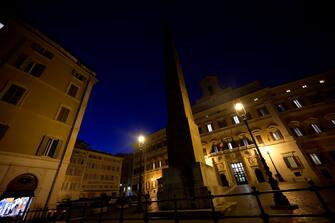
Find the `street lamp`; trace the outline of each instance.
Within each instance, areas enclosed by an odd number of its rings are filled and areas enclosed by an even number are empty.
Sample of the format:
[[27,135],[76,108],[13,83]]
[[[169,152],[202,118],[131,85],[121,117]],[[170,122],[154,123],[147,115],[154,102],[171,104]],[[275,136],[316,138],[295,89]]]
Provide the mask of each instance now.
[[146,138],[142,135],[138,136],[138,145],[140,152],[140,164],[139,179],[139,183],[138,200],[138,206],[137,206],[139,211],[142,211],[141,199],[142,197],[142,173],[143,165],[142,167],[143,157],[143,150],[145,139]]
[[273,195],[274,205],[275,208],[297,208],[297,205],[291,205],[288,200],[287,197],[281,192],[277,190],[280,190],[277,180],[274,179],[270,170],[267,164],[260,151],[253,135],[248,124],[247,119],[247,113],[242,103],[238,101],[234,106],[236,112],[238,116],[242,118],[247,128],[250,135],[255,146],[264,170],[268,178],[268,182],[273,190],[276,191]]

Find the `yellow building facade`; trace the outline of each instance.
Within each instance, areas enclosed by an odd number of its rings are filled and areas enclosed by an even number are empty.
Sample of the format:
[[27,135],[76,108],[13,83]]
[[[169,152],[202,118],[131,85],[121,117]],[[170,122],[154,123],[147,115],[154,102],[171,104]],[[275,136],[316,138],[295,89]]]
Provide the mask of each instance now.
[[[333,71],[270,88],[262,88],[257,81],[238,88],[227,88],[221,89],[217,76],[208,76],[201,83],[203,95],[192,107],[195,121],[199,127],[205,160],[207,165],[214,166],[223,186],[228,188],[234,185],[243,184],[257,184],[267,180],[254,145],[244,122],[236,113],[234,106],[236,102],[242,102],[247,112],[248,123],[258,146],[270,169],[278,181],[289,182],[305,182],[309,180],[329,183],[334,182],[335,174],[334,170],[335,160],[335,117],[334,84]],[[149,136],[148,148],[150,156],[152,156],[151,148],[157,148],[158,160],[167,159],[167,148],[158,144],[165,141],[165,133],[164,129]],[[154,169],[149,171],[146,167],[144,175],[148,176],[145,181],[147,185],[151,175],[155,179],[161,177],[161,169]],[[138,173],[139,169],[138,158],[134,165],[134,173]],[[133,178],[134,190],[138,184],[138,179],[135,174]],[[156,133],[160,135],[159,140],[151,140]],[[153,189],[149,188],[148,193],[154,195]],[[152,163],[157,159],[152,159]]]
[[26,24],[6,19],[0,19],[3,26],[0,30],[0,189],[1,199],[12,196],[33,197],[28,201],[32,208],[43,207],[46,203],[50,206],[56,205],[58,196],[80,127],[93,85],[96,83],[95,73],[86,67],[60,46],[35,29]]
[[77,200],[81,198],[94,198],[102,196],[108,196],[115,197],[119,195],[119,189],[121,176],[122,158],[114,156],[108,153],[97,151],[91,149],[75,147],[66,174],[62,187],[60,195],[62,200]]

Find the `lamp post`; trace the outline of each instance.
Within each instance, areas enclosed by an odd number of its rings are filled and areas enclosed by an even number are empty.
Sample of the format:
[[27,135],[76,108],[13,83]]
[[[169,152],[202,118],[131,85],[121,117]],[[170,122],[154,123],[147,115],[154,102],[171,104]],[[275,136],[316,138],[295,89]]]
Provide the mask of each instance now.
[[285,181],[279,172],[274,163],[271,156],[269,151],[267,151],[267,153],[273,165],[276,172],[276,174],[275,175],[280,182],[284,182]]
[[139,179],[139,183],[138,200],[138,207],[137,205],[138,211],[142,211],[141,199],[142,197],[142,185],[143,181],[142,179],[143,159],[143,153],[145,137],[142,135],[141,134],[138,138],[138,145],[140,152],[140,164]]
[[250,135],[255,146],[264,170],[268,178],[268,182],[273,190],[277,192],[273,193],[274,206],[272,207],[277,208],[297,208],[297,205],[291,205],[287,198],[282,192],[276,190],[280,190],[278,183],[278,181],[273,178],[272,173],[269,168],[259,149],[259,148],[251,131],[247,121],[247,114],[245,109],[242,103],[238,102],[234,106],[236,112],[238,116],[242,118],[247,128]]

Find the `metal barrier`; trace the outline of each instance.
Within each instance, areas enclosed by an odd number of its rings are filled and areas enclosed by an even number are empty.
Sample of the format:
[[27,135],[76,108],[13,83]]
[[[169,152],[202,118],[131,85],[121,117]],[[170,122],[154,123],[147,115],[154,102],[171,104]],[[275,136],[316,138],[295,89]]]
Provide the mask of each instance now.
[[[209,220],[218,223],[218,220],[244,218],[262,219],[264,223],[268,223],[271,218],[301,218],[305,217],[324,218],[329,220],[329,222],[333,222],[335,218],[335,214],[319,192],[328,189],[334,190],[335,186],[317,186],[311,181],[310,186],[306,188],[288,189],[275,191],[271,190],[267,191],[258,191],[256,187],[252,187],[252,192],[218,195],[213,195],[209,192],[208,196],[202,197],[197,197],[185,199],[176,198],[169,200],[150,201],[146,195],[144,200],[139,204],[145,207],[140,213],[138,210],[138,202],[128,202],[124,199],[120,199],[118,204],[112,205],[104,205],[102,201],[100,206],[92,207],[86,204],[82,206],[72,206],[66,209],[59,210],[55,209],[51,209],[43,210],[44,209],[29,210],[11,221],[16,223],[31,222],[51,222],[62,221],[67,223],[74,222],[78,222],[82,223],[89,222],[96,222],[100,223],[110,221],[123,223],[125,221],[139,220],[145,222],[163,220],[174,220],[175,223],[179,223],[182,220]],[[309,191],[314,193],[323,211],[322,213],[272,214],[266,211],[259,196],[266,194],[272,194],[279,191],[284,192],[292,192]],[[236,196],[253,196],[257,203],[259,214],[251,215],[230,215],[229,211],[222,213],[216,210],[213,200],[219,197],[224,197],[228,198]],[[184,210],[178,209],[178,202],[189,200],[195,200],[197,199],[209,199],[211,206],[203,215],[194,215],[194,213],[198,213],[197,210],[189,210],[189,214],[185,214]],[[174,209],[165,212],[153,211],[152,206],[158,206],[158,202],[173,202]]]

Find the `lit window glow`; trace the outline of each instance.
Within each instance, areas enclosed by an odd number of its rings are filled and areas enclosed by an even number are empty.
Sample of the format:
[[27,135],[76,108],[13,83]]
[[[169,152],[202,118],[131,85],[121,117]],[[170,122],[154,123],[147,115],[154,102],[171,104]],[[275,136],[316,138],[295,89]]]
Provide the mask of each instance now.
[[258,101],[260,99],[256,97],[255,99],[254,97],[254,101]]
[[292,91],[289,89],[285,91],[287,92],[285,93],[290,93]]
[[212,124],[210,122],[208,125],[207,123],[207,128],[208,132],[212,132],[213,130]]
[[302,88],[307,88],[307,85],[303,85]]
[[297,127],[295,127],[294,130],[295,134],[300,137],[304,135],[303,134],[299,128]]
[[293,102],[297,108],[302,108],[303,107],[301,102],[297,99],[294,99]]
[[228,142],[227,145],[230,150],[234,149],[233,148],[233,147],[231,142]]
[[325,84],[325,80],[319,80],[319,83],[323,84],[324,82]]
[[239,124],[240,122],[239,117],[236,115],[235,115],[232,117],[235,124]]
[[321,165],[322,163],[320,159],[317,154],[313,153],[311,153],[310,156],[315,165]]
[[315,133],[319,134],[323,132],[322,131],[318,125],[316,124],[311,124],[311,126],[315,132]]
[[4,26],[4,24],[0,22],[0,28],[1,30]]

